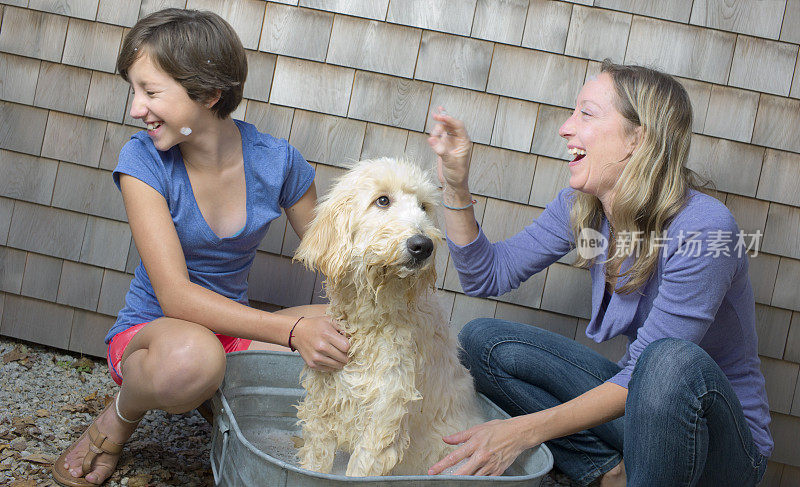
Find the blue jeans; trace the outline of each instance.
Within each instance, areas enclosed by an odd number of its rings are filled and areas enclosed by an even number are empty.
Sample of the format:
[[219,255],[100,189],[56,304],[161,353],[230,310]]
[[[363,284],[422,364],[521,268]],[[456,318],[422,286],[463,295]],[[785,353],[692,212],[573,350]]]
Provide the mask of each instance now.
[[[695,344],[680,339],[663,339],[650,344],[640,356],[629,383],[625,416],[579,433],[545,442],[554,457],[556,466],[578,484],[587,485],[617,465],[624,457],[628,486],[755,486],[763,476],[768,460],[757,451],[738,399],[723,372],[708,354]],[[475,379],[476,388],[512,416],[533,413],[564,403],[605,382],[620,370],[619,366],[573,340],[537,327],[495,319],[478,319],[466,324],[459,336],[463,351],[461,359]]]

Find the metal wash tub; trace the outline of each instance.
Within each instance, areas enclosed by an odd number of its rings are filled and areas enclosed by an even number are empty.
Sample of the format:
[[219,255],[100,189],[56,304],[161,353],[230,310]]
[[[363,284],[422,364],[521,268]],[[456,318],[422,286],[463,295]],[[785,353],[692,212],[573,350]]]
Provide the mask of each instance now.
[[[524,452],[507,471],[506,475],[497,477],[481,477],[448,475],[430,476],[426,475],[410,476],[353,477],[335,474],[322,474],[299,468],[293,457],[292,437],[300,437],[300,432],[296,424],[296,407],[305,393],[298,383],[303,361],[298,355],[284,352],[244,351],[229,354],[226,374],[223,383],[212,400],[215,414],[211,452],[211,462],[215,480],[218,485],[284,487],[340,486],[379,487],[385,486],[436,487],[518,486],[535,487],[540,485],[542,477],[553,467],[552,455],[545,445]],[[507,414],[483,396],[478,395],[487,420],[507,418]],[[337,463],[346,465],[346,459],[337,454]]]

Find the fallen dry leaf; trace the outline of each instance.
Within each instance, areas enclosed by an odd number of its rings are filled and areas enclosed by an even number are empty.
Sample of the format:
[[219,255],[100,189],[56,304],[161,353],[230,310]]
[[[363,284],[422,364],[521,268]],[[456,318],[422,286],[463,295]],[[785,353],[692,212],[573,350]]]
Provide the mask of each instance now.
[[20,459],[28,462],[42,464],[51,464],[58,458],[54,455],[50,454],[34,453],[29,455],[23,456]]
[[9,487],[36,487],[35,480],[33,479],[25,479],[23,480],[18,480],[10,484]]
[[11,351],[3,355],[3,362],[6,363],[22,360],[28,358],[28,354],[27,347],[20,346],[18,345]]
[[84,371],[92,371],[96,363],[87,357],[81,357],[73,362],[71,365],[74,368]]
[[151,475],[147,474],[139,474],[129,478],[127,483],[128,487],[147,487],[152,477]]
[[31,416],[25,416],[23,417],[15,416],[11,418],[12,428],[16,429],[23,430],[27,427],[31,426],[35,426],[35,419]]
[[50,411],[49,411],[45,409],[37,409],[36,412],[37,417],[47,417],[50,415]]

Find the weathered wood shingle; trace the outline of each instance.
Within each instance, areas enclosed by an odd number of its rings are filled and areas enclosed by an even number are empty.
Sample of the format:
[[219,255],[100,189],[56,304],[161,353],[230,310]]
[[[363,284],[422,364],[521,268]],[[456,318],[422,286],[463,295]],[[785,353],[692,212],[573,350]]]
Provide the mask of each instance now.
[[74,312],[73,308],[39,300],[7,294],[4,301],[2,320],[0,324],[0,334],[49,346],[66,349],[68,345],[72,320]]
[[217,14],[228,22],[238,34],[243,45],[247,49],[257,49],[259,39],[262,28],[262,19],[264,18],[265,2],[258,0],[187,0],[186,5],[187,9],[209,10]]
[[476,4],[476,0],[396,0],[389,3],[387,18],[388,22],[462,35],[469,35],[473,21]]
[[765,155],[756,197],[796,207],[800,207],[800,154],[782,151],[767,149]]
[[277,60],[270,97],[270,103],[285,105],[308,110],[317,111],[342,116],[346,115],[352,88],[355,71],[352,69],[279,56]]
[[128,255],[127,251],[131,237],[130,227],[125,223],[92,216],[88,216],[83,240],[81,244],[79,261],[85,263],[121,271],[125,270]]
[[500,96],[491,137],[491,145],[529,153],[537,118],[539,105],[535,103]]
[[37,157],[10,151],[0,150],[0,195],[43,205],[50,205],[58,165],[57,161]]
[[125,115],[125,106],[129,85],[118,75],[105,73],[98,71],[93,71],[91,77],[88,94],[86,101],[85,115],[90,117],[118,123],[122,123]]
[[573,5],[563,2],[556,2],[548,0],[530,0],[522,42],[522,46],[529,48],[557,53],[564,53],[569,28]]
[[[377,20],[385,20],[389,2],[389,0],[300,0],[299,6],[334,12]],[[294,2],[286,1],[281,3],[299,4],[296,0]]]
[[[34,106],[70,113],[76,115],[83,115],[86,103],[92,73],[90,70],[43,61],[40,67],[34,102]],[[70,94],[65,97],[65,92]]]
[[524,29],[527,10],[529,6],[529,0],[478,0],[476,7],[471,37],[515,45],[520,45]]
[[781,26],[786,0],[695,0],[692,4],[690,23],[696,25],[773,39],[777,39],[781,30]]
[[25,57],[10,54],[0,53],[0,100],[3,100],[28,105],[33,104],[41,61]]
[[731,141],[694,134],[692,138],[691,147],[686,166],[714,182],[717,190],[736,193],[747,196],[755,196],[761,165],[764,155],[764,148]]
[[426,31],[422,35],[415,75],[417,79],[482,91],[485,89],[492,59],[493,44],[489,42],[450,35]]
[[496,45],[489,76],[487,92],[565,107],[573,106],[584,79],[588,61],[560,56],[554,54],[514,47]]
[[703,126],[703,133],[711,136],[720,137],[742,142],[749,142],[752,136],[759,99],[759,93],[722,86],[714,85],[711,89],[707,112]]
[[429,83],[367,72],[360,71],[355,74],[355,81],[353,85],[353,94],[348,113],[349,117],[411,130],[421,131],[424,129],[429,107],[432,85]]
[[77,261],[80,254],[87,219],[86,215],[24,202],[16,201],[8,237],[8,245],[14,247],[53,256]]
[[247,103],[247,109],[245,119],[248,123],[252,123],[259,131],[269,134],[277,138],[288,139],[290,134],[295,110],[292,108],[249,100]]
[[674,21],[676,22],[687,23],[691,17],[692,2],[688,2],[684,0],[594,0],[594,6],[606,8]]
[[721,84],[727,84],[736,38],[735,34],[689,26],[642,17],[633,17],[625,59],[625,63],[641,64],[663,70],[671,74]]
[[[300,9],[278,4],[267,3],[258,50],[267,52],[322,62],[325,60],[331,33],[331,26],[333,22],[333,14],[306,9]],[[261,70],[250,70],[261,75]]]
[[797,131],[790,128],[800,127],[800,100],[789,99],[781,97],[761,94],[751,143],[769,147],[796,152],[800,152],[800,137],[797,137]]
[[2,29],[0,31],[0,51],[60,63],[64,49],[64,42],[69,19],[67,17],[9,6],[4,8]]
[[498,96],[462,89],[439,85],[434,85],[433,91],[430,98],[430,113],[425,128],[425,132],[429,133],[433,128],[435,121],[431,116],[439,107],[443,107],[448,114],[463,121],[466,127],[469,127],[469,135],[473,142],[487,144],[491,141],[498,103]]
[[326,59],[328,63],[409,78],[413,76],[422,33],[419,29],[352,17],[338,15],[334,18]]
[[597,60],[602,60],[608,58],[620,64],[624,60],[631,25],[632,15],[613,11],[575,5],[573,9],[564,53],[567,55]]
[[27,8],[34,9],[65,16],[79,18],[87,20],[95,20],[98,8],[99,0],[29,0],[27,3]]
[[740,35],[737,39],[730,74],[729,84],[735,86],[777,95],[787,96],[789,95],[795,63],[798,56],[798,45],[790,44]]
[[113,73],[115,69],[116,59],[122,36],[123,27],[75,19],[71,19],[66,34],[66,39],[64,43],[64,53],[61,62],[70,65]]
[[0,102],[0,148],[27,153],[33,155],[40,155],[48,116],[47,110],[19,104]]
[[358,160],[361,151],[366,124],[364,122],[314,113],[300,110],[295,110],[289,142],[299,150],[307,160],[331,165],[344,166],[351,162]]
[[57,112],[51,110],[47,123],[42,146],[41,156],[88,166],[95,167],[99,166],[99,161],[103,146],[98,142],[104,139],[106,128],[106,122]]
[[62,268],[62,259],[52,257],[28,251],[28,255],[21,290],[22,295],[52,302],[56,301]]

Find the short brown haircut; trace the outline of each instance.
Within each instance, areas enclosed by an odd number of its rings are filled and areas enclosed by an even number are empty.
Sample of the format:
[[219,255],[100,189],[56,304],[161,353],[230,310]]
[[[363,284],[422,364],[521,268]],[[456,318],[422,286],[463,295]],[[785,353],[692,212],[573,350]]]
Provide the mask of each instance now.
[[247,58],[239,37],[230,25],[218,15],[208,11],[186,10],[170,8],[155,12],[139,20],[125,38],[117,60],[116,68],[122,78],[129,82],[128,71],[135,61],[146,51],[152,62],[185,88],[190,99],[203,103],[215,97],[220,92],[220,99],[211,109],[218,118],[224,119],[232,113],[242,100],[243,88],[247,74]]

